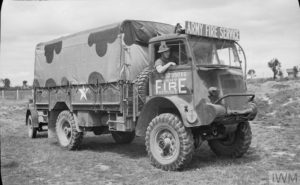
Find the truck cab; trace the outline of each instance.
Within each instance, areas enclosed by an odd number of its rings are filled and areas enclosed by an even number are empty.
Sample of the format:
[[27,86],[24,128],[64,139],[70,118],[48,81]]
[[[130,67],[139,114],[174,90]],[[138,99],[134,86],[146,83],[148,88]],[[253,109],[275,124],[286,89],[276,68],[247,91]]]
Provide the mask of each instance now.
[[[250,145],[251,141],[251,129],[248,121],[253,120],[257,113],[256,105],[252,102],[255,95],[247,93],[245,74],[246,62],[246,58],[242,48],[236,41],[239,37],[239,31],[237,34],[236,30],[196,23],[186,22],[186,29],[180,33],[164,35],[153,38],[149,41],[150,62],[153,67],[155,62],[159,57],[158,48],[163,41],[170,49],[170,54],[169,61],[176,63],[176,66],[171,66],[163,73],[157,73],[155,66],[149,79],[149,92],[146,103],[143,108],[140,114],[137,126],[137,134],[142,135],[146,135],[146,142],[148,153],[156,166],[169,170],[173,168],[172,159],[176,158],[176,148],[180,146],[175,144],[178,139],[181,144],[185,140],[192,140],[194,148],[198,147],[204,140],[207,140],[211,148],[216,154],[240,157],[246,152]],[[184,135],[191,135],[181,140],[180,126],[185,129]],[[187,150],[192,151],[190,144],[186,144]],[[188,153],[182,162],[189,159]],[[161,165],[167,161],[171,162],[168,165]],[[215,33],[208,33],[211,29],[215,30]],[[235,31],[235,33],[227,33],[226,37],[224,32],[230,32]]]
[[238,52],[242,52],[240,47],[235,41],[229,40],[222,40],[214,38],[208,38],[184,34],[171,34],[151,39],[149,48],[151,55],[150,59],[152,64],[159,58],[157,51],[161,42],[165,42],[170,49],[171,53],[169,60],[176,63],[176,66],[172,66],[164,73],[160,74],[154,70],[153,74],[150,79],[149,95],[149,99],[162,96],[179,98],[187,102],[187,106],[192,106],[191,110],[194,110],[198,115],[199,119],[197,125],[206,125],[211,123],[216,117],[207,119],[201,119],[206,116],[201,115],[199,106],[204,102],[208,103],[215,104],[216,113],[215,116],[219,115],[220,111],[227,112],[233,111],[242,113],[245,108],[249,114],[252,113],[255,115],[255,109],[246,109],[253,105],[249,99],[253,99],[254,94],[247,94],[247,89],[243,69],[243,63]]

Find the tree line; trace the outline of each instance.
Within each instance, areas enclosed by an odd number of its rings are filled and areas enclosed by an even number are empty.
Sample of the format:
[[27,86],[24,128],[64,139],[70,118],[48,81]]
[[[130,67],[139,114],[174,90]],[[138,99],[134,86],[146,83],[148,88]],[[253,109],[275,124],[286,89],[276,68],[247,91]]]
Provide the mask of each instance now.
[[22,82],[22,86],[17,86],[13,87],[11,86],[11,82],[9,78],[3,78],[5,79],[0,79],[1,84],[2,82],[2,88],[0,85],[0,89],[28,89],[32,87],[27,84],[28,82],[27,80],[23,80]]

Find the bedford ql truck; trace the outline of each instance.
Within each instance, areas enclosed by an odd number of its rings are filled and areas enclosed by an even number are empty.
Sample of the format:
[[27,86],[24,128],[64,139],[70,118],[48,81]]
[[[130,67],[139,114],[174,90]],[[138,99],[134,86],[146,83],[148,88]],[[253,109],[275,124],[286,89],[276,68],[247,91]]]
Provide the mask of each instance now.
[[[119,23],[105,26],[63,37],[47,42],[37,44],[35,52],[34,87],[34,97],[26,113],[26,123],[29,137],[35,138],[38,132],[43,131],[43,127],[48,126],[48,138],[57,138],[61,146],[69,150],[79,149],[85,132],[90,131],[97,135],[110,133],[117,143],[131,143],[136,136],[145,136],[145,144],[151,163],[156,167],[165,170],[177,170],[187,165],[191,161],[194,150],[206,139],[212,151],[218,155],[240,157],[247,152],[251,142],[252,135],[249,122],[255,118],[257,110],[254,100],[255,95],[247,93],[245,76],[246,66],[246,58],[243,50],[237,42],[240,37],[239,30],[216,26],[186,21],[184,30],[179,26],[147,21],[126,20]],[[163,73],[158,73],[154,66],[155,60],[160,57],[158,50],[163,41],[170,49],[171,54],[170,59],[177,64],[170,67]]]

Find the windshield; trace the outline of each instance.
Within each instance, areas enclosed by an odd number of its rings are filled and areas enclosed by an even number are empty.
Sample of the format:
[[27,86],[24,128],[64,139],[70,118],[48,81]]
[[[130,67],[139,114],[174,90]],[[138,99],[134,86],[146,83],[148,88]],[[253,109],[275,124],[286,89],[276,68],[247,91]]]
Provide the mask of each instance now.
[[198,37],[191,37],[190,40],[190,44],[193,51],[195,58],[196,62],[195,60],[196,65],[226,65],[230,66],[241,67],[241,65],[234,42],[235,41],[224,40],[220,40],[208,38]]

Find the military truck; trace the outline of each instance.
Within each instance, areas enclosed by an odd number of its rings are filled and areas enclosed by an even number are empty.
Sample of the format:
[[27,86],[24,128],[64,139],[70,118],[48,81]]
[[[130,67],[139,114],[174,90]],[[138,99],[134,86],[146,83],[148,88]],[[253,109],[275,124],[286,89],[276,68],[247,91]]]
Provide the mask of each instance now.
[[[184,30],[179,26],[147,21],[125,20],[120,23],[109,25],[63,37],[47,42],[37,44],[35,52],[34,89],[33,103],[29,104],[26,116],[29,137],[34,138],[47,125],[49,138],[57,138],[61,146],[69,150],[79,149],[85,132],[90,131],[97,135],[110,133],[117,143],[131,143],[136,136],[145,137],[145,144],[151,163],[156,167],[165,170],[178,170],[190,163],[194,151],[203,141],[207,140],[210,147],[217,155],[240,157],[247,151],[250,145],[252,136],[249,121],[254,119],[257,113],[256,106],[253,102],[255,95],[247,93],[245,77],[246,65],[246,58],[243,50],[237,42],[240,37],[240,30],[186,21]],[[154,67],[155,60],[160,57],[158,50],[162,41],[170,48],[171,57],[170,59],[178,65],[169,67],[165,73],[158,73]]]

